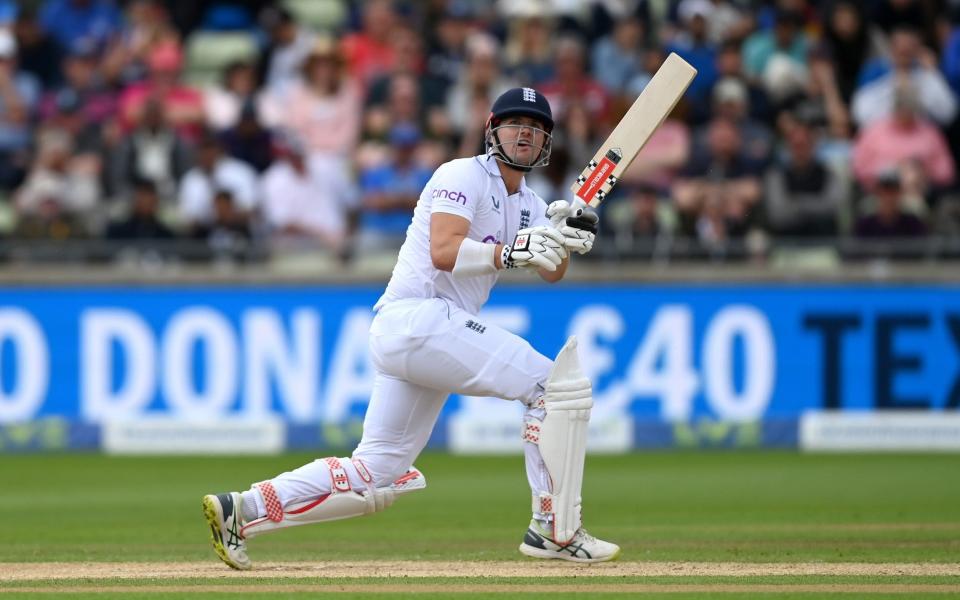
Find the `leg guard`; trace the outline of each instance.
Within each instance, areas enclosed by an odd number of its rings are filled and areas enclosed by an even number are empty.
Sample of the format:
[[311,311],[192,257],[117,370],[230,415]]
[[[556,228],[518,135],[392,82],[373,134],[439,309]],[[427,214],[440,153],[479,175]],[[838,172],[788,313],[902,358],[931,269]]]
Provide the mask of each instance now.
[[573,539],[581,525],[580,510],[582,481],[590,410],[593,404],[591,383],[580,370],[575,337],[571,337],[559,353],[546,383],[545,392],[541,400],[546,415],[542,422],[531,419],[525,423],[524,440],[537,444],[550,479],[550,492],[533,497],[533,511],[552,515],[553,540],[562,545]]
[[245,524],[240,531],[242,538],[248,539],[266,532],[298,525],[337,520],[379,512],[391,506],[397,496],[426,487],[425,479],[420,471],[413,467],[389,486],[378,488],[372,486],[372,478],[360,459],[352,459],[356,469],[367,485],[365,490],[353,490],[339,459],[329,457],[326,461],[330,469],[331,493],[307,501],[292,503],[283,508],[270,481],[256,484],[264,500],[268,515]]

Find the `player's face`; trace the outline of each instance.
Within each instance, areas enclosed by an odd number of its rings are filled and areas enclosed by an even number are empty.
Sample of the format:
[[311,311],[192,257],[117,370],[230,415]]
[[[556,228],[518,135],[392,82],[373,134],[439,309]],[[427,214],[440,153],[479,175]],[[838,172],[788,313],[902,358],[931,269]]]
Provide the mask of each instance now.
[[538,158],[545,144],[546,136],[544,125],[535,118],[521,116],[506,117],[502,122],[498,133],[504,154],[516,163],[522,165],[532,165]]

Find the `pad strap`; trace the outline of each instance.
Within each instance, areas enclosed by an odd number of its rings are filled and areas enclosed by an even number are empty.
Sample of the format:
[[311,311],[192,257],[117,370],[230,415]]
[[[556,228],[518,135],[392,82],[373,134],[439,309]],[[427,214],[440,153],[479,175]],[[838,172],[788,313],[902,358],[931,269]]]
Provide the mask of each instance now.
[[348,492],[352,490],[346,471],[337,458],[333,457],[329,457],[325,459],[330,471],[332,487],[331,491],[337,493],[344,492]]
[[267,517],[274,522],[280,522],[283,518],[283,508],[276,491],[274,487],[270,481],[266,481],[255,484],[263,499],[266,510]]

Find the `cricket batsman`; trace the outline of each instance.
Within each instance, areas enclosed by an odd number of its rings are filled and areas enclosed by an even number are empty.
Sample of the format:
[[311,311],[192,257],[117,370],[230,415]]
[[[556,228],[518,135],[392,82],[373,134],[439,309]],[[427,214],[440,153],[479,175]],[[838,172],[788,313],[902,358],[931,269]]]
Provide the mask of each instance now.
[[621,552],[617,545],[592,537],[581,525],[581,492],[588,420],[593,402],[591,384],[579,367],[575,338],[568,340],[554,361],[535,351],[527,341],[478,317],[502,269],[528,269],[550,283],[563,278],[571,252],[590,252],[597,229],[597,214],[560,200],[547,205],[523,180],[526,172],[549,163],[554,122],[548,101],[532,88],[514,88],[497,98],[485,126],[487,154],[449,161],[439,167],[420,196],[388,286],[375,305],[369,343],[376,376],[364,422],[362,439],[351,457],[326,457],[251,486],[250,490],[204,496],[202,504],[216,553],[230,568],[251,569],[246,542],[259,535],[287,527],[355,517],[386,510],[398,496],[426,487],[425,478],[412,464],[425,445],[449,393],[517,400],[525,405],[523,437],[527,477],[532,491],[532,518],[519,549],[525,556],[588,563],[612,560]]

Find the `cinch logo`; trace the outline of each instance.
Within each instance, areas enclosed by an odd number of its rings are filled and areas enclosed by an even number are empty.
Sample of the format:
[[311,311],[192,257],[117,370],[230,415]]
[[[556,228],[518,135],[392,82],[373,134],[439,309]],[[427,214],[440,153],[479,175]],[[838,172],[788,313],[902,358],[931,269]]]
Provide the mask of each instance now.
[[445,198],[455,202],[461,203],[465,206],[467,202],[467,199],[465,195],[458,191],[454,190],[434,189],[431,196],[434,199],[440,199]]

